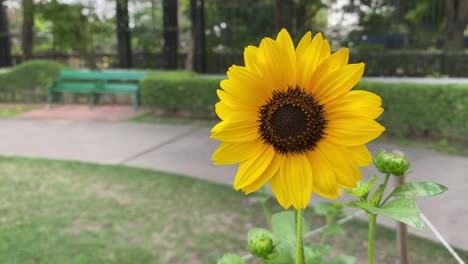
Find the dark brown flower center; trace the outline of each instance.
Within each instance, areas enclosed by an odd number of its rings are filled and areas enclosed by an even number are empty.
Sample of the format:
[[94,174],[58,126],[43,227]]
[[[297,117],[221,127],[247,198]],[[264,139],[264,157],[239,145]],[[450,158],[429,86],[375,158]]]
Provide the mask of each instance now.
[[299,154],[304,153],[309,150],[313,150],[317,143],[323,136],[326,123],[323,113],[323,106],[318,103],[312,95],[305,92],[298,87],[294,88],[289,88],[285,91],[274,91],[272,97],[259,109],[260,117],[260,121],[259,132],[264,142],[274,147],[277,153],[286,154],[294,153]]

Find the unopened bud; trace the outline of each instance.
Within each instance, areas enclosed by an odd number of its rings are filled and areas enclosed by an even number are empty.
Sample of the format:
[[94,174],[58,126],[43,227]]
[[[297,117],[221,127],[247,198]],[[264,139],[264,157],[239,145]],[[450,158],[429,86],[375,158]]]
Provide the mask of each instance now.
[[248,242],[249,244],[250,251],[253,255],[258,257],[265,258],[270,254],[273,252],[274,246],[273,240],[270,234],[265,232],[258,232],[256,233],[250,237]]
[[408,170],[410,166],[410,162],[404,155],[400,154],[392,153],[388,153],[382,149],[377,155],[374,160],[374,165],[380,172],[385,173],[391,174],[395,176],[403,176]]

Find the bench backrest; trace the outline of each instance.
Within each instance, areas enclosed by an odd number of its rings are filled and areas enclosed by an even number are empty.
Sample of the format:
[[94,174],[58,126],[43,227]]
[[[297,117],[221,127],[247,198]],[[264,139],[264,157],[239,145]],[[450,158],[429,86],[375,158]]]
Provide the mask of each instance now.
[[67,80],[76,81],[80,81],[78,80],[87,81],[133,81],[138,82],[143,79],[146,73],[142,72],[136,72],[114,71],[107,71],[103,72],[97,71],[76,71],[64,70],[60,72],[59,79],[62,81],[69,81]]

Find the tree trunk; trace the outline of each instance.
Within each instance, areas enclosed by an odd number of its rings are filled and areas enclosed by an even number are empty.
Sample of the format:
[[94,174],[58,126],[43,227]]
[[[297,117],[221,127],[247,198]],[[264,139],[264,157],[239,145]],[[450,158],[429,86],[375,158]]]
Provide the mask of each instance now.
[[464,31],[468,23],[468,1],[464,0],[446,0],[447,5],[446,8],[447,30],[446,33],[446,41],[445,48],[450,51],[457,50],[462,50],[464,47]]
[[307,17],[307,4],[306,0],[301,0],[297,2],[297,3],[294,7],[295,14],[294,15],[295,20],[294,29],[294,34],[297,35],[303,35],[306,31],[308,25],[306,25]]
[[206,72],[206,49],[205,32],[204,9],[204,0],[190,0],[191,20],[191,40],[189,53],[187,59],[188,69],[193,70],[200,73]]
[[11,50],[11,46],[9,30],[8,20],[6,7],[3,2],[5,1],[1,0],[0,1],[0,67],[8,67],[12,65]]
[[290,32],[291,28],[292,16],[291,14],[293,2],[292,0],[275,0],[275,6],[274,6],[276,21],[276,28],[278,32],[283,28],[287,28]]
[[129,24],[128,4],[128,0],[116,0],[116,12],[117,34],[118,49],[119,63],[119,68],[132,68],[131,38]]
[[23,0],[23,13],[22,36],[22,60],[23,62],[31,59],[33,55],[33,47],[34,41],[33,37],[34,15],[34,5],[33,0]]
[[163,0],[163,32],[164,37],[163,56],[163,63],[164,69],[178,69],[178,6],[178,0]]

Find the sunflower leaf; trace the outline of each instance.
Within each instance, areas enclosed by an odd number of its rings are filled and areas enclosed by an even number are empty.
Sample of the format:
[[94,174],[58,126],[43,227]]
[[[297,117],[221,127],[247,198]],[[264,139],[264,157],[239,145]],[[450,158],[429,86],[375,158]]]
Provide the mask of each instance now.
[[[287,255],[294,256],[295,252],[296,242],[295,220],[293,211],[288,211],[284,212],[277,213],[272,216],[272,231],[275,239],[276,245],[275,247],[280,255]],[[303,234],[307,233],[310,229],[306,222],[303,218]]]
[[445,186],[437,183],[431,182],[412,182],[408,183],[405,183],[397,187],[391,192],[390,196],[428,196],[437,195],[443,193],[449,189]]
[[361,209],[367,213],[371,213],[368,209],[369,207],[373,207],[372,206],[369,201],[363,200],[355,200],[357,201],[352,201],[346,204],[347,206],[355,208]]
[[323,257],[327,254],[328,254],[331,249],[331,245],[326,245],[306,244],[308,245],[304,245],[304,251],[305,263],[308,264],[322,263]]
[[396,220],[404,223],[412,227],[417,229],[422,230],[423,226],[423,221],[420,215],[419,209],[417,208],[415,198],[402,197],[393,200],[385,204],[380,208],[375,207],[364,201],[356,201],[352,202],[355,207],[360,208],[364,210],[369,213],[385,216]]

